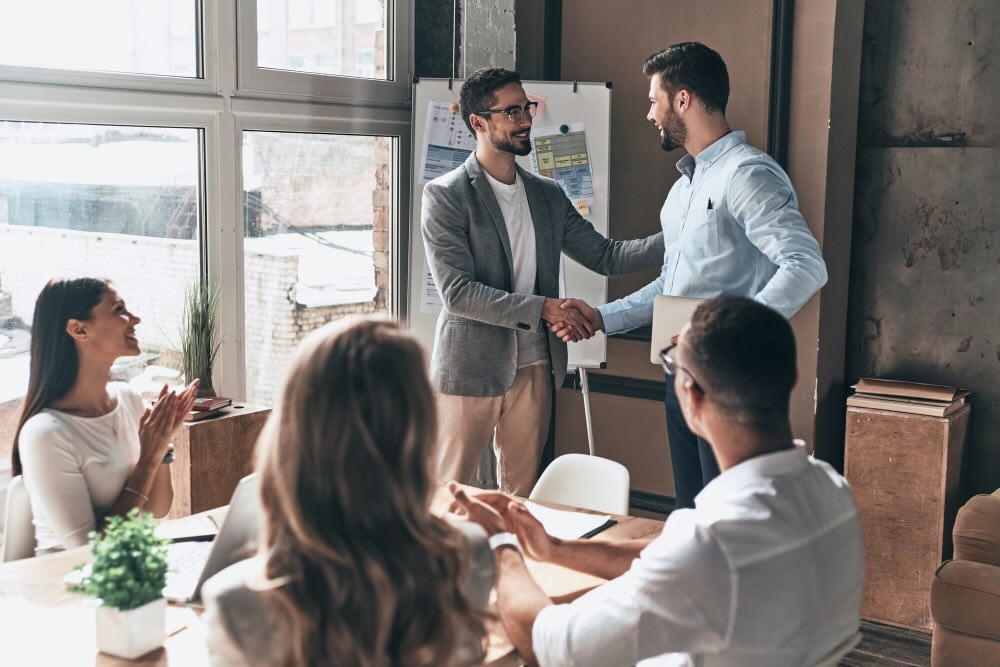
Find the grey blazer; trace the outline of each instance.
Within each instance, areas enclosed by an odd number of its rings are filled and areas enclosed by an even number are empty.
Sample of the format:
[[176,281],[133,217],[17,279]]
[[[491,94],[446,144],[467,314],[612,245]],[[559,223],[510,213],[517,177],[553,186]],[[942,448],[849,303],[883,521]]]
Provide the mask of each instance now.
[[461,167],[428,183],[423,190],[422,231],[429,267],[445,304],[437,322],[431,369],[434,385],[441,393],[468,396],[499,396],[513,384],[517,368],[516,330],[547,331],[552,371],[559,387],[567,369],[567,344],[546,330],[541,315],[544,297],[559,297],[559,262],[561,252],[601,275],[615,275],[663,265],[664,248],[662,231],[642,240],[611,241],[595,230],[592,224],[578,214],[556,181],[530,173],[517,166],[518,177],[522,178],[535,231],[537,263],[536,295],[512,293],[513,261],[509,236],[495,195],[473,152]]
[[[225,667],[280,664],[290,653],[289,636],[285,626],[285,613],[280,604],[251,585],[253,580],[260,576],[263,566],[261,558],[251,558],[237,563],[221,571],[206,582],[202,590],[207,612],[202,618],[206,625],[206,636],[212,666]],[[468,541],[471,558],[471,566],[466,586],[469,602],[483,610],[487,609],[495,574],[495,560],[484,529],[469,521],[456,520],[450,522]],[[478,652],[478,643],[473,637],[465,645],[461,646],[446,667],[469,667],[479,663],[473,658]]]

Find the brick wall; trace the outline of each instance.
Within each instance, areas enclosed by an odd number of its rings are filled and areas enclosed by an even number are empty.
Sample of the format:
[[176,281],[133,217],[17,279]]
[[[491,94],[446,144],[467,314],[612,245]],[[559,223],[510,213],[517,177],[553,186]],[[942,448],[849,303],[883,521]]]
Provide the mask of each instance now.
[[[111,278],[133,312],[144,320],[137,329],[144,351],[165,352],[176,349],[185,287],[198,276],[198,242],[30,227],[0,226],[0,280],[11,297],[13,313],[29,324],[38,292],[53,275],[91,275]],[[346,315],[370,313],[379,309],[375,302],[311,308],[301,306],[295,301],[299,259],[295,254],[255,252],[245,254],[246,351],[247,401],[273,406],[287,362],[299,339],[327,322]]]

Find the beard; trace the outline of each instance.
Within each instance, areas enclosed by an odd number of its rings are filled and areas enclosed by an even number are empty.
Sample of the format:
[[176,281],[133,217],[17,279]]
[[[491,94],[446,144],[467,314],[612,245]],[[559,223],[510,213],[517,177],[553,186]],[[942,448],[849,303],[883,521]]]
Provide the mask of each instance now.
[[489,137],[491,145],[498,150],[510,153],[516,156],[525,156],[531,153],[532,148],[529,138],[525,139],[523,145],[514,142],[511,137],[501,138],[494,133],[494,129],[491,125],[489,128]]
[[670,113],[665,120],[661,132],[661,148],[665,151],[671,151],[682,147],[687,138],[687,129],[683,120]]

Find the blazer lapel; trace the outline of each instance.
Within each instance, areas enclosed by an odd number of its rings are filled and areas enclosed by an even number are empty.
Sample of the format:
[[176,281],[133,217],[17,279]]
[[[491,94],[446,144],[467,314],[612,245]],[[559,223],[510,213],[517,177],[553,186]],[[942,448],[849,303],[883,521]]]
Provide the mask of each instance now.
[[470,177],[471,184],[481,198],[489,213],[496,228],[506,258],[509,271],[508,275],[513,277],[513,261],[510,241],[505,222],[493,189],[481,168],[473,152],[466,161],[465,166]]
[[[536,278],[540,295],[554,297],[559,295],[558,276],[558,259],[552,259],[558,256],[554,251],[553,226],[548,215],[548,210],[543,193],[537,182],[518,165],[518,176],[523,182],[535,233],[536,251]],[[552,266],[554,260],[557,266]]]

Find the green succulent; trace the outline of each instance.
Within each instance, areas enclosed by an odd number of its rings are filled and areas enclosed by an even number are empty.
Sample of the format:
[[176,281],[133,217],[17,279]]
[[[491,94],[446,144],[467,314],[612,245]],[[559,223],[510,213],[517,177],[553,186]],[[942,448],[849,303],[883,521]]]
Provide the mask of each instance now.
[[169,541],[155,536],[156,523],[149,514],[140,512],[138,508],[133,508],[126,517],[115,516],[108,518],[103,533],[90,532],[91,549],[94,559],[83,587],[86,592],[101,599],[102,605],[125,611],[137,608],[162,597],[166,581],[167,565],[166,545]]

